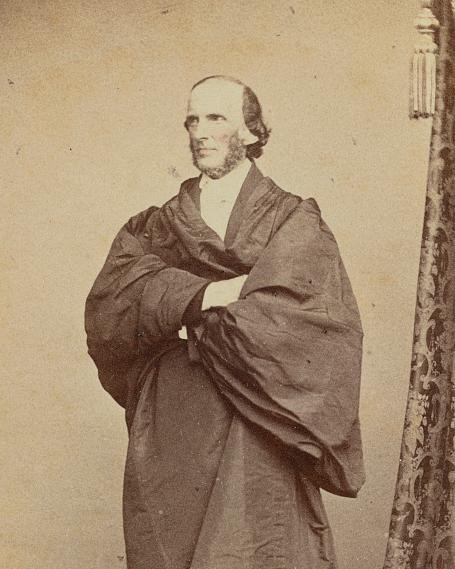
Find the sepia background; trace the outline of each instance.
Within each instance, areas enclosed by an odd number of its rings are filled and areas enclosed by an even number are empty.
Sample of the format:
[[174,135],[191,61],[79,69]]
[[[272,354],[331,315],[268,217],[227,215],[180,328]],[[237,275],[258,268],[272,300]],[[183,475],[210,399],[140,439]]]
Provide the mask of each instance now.
[[122,475],[127,440],[122,411],[99,386],[94,366],[86,354],[83,320],[84,300],[117,230],[132,215],[152,204],[160,205],[177,191],[180,181],[194,174],[183,126],[186,96],[192,84],[206,75],[222,73],[240,77],[257,92],[274,133],[258,166],[286,190],[316,199],[337,238],[360,306],[366,336],[361,411],[368,480],[356,501],[324,494],[342,569],[379,569],[382,565],[395,482],[407,390],[426,175],[430,122],[408,120],[408,69],[415,36],[413,25],[419,2],[412,0],[241,1],[79,0],[0,0],[0,141],[0,176],[2,195],[2,364],[0,436],[1,539],[0,565],[12,569],[121,569],[125,567],[121,514]]

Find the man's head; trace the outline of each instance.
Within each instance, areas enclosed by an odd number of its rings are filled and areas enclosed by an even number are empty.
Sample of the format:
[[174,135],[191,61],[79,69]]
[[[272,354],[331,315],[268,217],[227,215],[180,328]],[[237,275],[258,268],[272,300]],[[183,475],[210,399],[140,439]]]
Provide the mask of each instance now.
[[185,126],[189,134],[194,166],[211,178],[220,178],[232,170],[246,158],[258,158],[262,153],[262,147],[267,143],[270,131],[264,124],[261,107],[257,98],[253,91],[238,80],[223,76],[214,76],[203,79],[193,86],[189,100]]

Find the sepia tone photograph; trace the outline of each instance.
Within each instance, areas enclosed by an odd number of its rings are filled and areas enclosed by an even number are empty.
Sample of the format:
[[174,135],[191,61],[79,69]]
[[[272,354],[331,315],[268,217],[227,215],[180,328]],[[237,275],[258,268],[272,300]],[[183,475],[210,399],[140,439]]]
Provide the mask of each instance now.
[[455,407],[453,369],[455,350],[455,4],[449,0],[364,1],[154,0],[1,0],[0,173],[3,213],[3,348],[0,566],[13,569],[453,569],[455,565]]

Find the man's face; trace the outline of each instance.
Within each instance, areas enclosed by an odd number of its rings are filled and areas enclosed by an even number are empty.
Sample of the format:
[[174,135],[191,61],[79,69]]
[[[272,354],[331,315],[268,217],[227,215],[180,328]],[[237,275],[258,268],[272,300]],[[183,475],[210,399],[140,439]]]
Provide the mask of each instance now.
[[185,122],[190,138],[190,145],[193,157],[193,163],[200,171],[212,178],[220,178],[232,170],[246,158],[246,144],[251,144],[251,136],[244,122],[242,106],[243,89],[241,85],[215,79],[206,81],[193,90],[189,99],[187,117]]

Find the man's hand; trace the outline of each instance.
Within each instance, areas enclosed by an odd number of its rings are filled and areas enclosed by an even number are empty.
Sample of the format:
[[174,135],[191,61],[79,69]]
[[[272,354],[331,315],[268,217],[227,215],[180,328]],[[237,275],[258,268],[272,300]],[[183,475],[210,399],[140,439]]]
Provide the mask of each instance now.
[[208,285],[205,291],[202,306],[202,311],[212,307],[221,306],[225,306],[232,302],[234,302],[239,299],[240,292],[248,275],[242,275],[232,279],[214,282]]
[[[225,306],[230,303],[238,300],[243,285],[248,275],[242,275],[232,279],[214,282],[209,284],[206,288],[203,299],[202,310],[206,310],[209,308],[214,307]],[[188,339],[186,325],[179,332],[179,337],[182,339]]]

